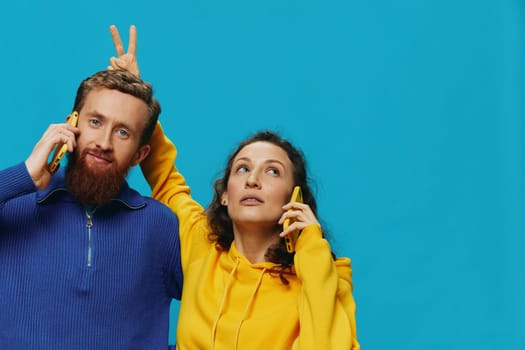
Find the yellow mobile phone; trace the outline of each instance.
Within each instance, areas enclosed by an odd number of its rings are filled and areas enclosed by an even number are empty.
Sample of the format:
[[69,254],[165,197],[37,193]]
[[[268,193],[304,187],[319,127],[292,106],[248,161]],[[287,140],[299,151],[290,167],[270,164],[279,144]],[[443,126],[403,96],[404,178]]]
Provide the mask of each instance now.
[[[67,152],[67,144],[62,143],[57,145],[52,159],[48,165],[48,169],[51,174],[55,173],[59,166],[60,162],[63,157]],[[65,119],[67,123],[76,127],[78,122],[78,113],[79,112],[75,111]]]
[[[296,230],[285,237],[285,243],[287,251],[291,253],[295,251],[295,246],[297,238],[301,232],[300,230]],[[300,186],[295,186],[291,198],[291,202],[296,202],[303,203],[302,192]],[[291,219],[286,219],[283,224],[283,229],[286,230],[291,223]]]

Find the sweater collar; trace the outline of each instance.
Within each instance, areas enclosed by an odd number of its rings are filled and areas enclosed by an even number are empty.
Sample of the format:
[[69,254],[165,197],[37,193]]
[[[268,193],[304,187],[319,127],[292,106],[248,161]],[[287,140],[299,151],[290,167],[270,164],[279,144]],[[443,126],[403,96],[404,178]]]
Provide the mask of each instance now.
[[[37,192],[36,197],[37,203],[41,204],[45,204],[57,197],[62,196],[68,196],[72,198],[71,194],[67,190],[65,178],[65,169],[60,169],[52,177],[51,182],[47,188]],[[146,205],[144,197],[130,187],[126,181],[117,196],[110,201],[119,203],[131,209],[138,209],[142,208]]]

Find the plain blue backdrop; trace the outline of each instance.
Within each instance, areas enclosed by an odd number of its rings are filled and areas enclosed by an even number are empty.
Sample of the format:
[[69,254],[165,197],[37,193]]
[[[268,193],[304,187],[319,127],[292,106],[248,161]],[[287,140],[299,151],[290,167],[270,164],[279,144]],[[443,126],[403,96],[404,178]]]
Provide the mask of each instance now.
[[[19,0],[0,4],[0,64],[3,68],[0,89],[2,169],[24,160],[49,124],[63,121],[71,108],[79,81],[106,66],[114,51],[107,27],[116,23],[127,42],[129,24],[138,27],[138,53],[143,79],[152,82],[163,109],[161,119],[180,152],[178,165],[192,187],[195,198],[206,206],[212,195],[211,185],[236,143],[253,132],[265,128],[275,129],[304,149],[316,187],[321,219],[330,232],[335,253],[352,257],[359,337],[363,349],[525,349],[525,167],[524,162],[525,6],[522,1],[437,0],[313,1],[270,0],[264,1],[103,1],[65,2]],[[146,195],[150,192],[138,169],[130,174],[130,183]],[[178,304],[174,303],[171,340],[173,344]]]

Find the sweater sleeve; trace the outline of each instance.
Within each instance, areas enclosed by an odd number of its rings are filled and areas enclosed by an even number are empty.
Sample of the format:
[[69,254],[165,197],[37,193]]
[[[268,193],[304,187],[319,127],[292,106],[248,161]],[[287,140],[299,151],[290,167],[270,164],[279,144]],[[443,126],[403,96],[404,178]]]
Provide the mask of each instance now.
[[0,207],[3,207],[5,202],[13,198],[33,192],[37,190],[30,176],[24,163],[20,163],[16,165],[0,171]]
[[152,197],[167,205],[179,218],[179,230],[181,250],[181,258],[184,270],[189,263],[191,257],[205,250],[204,246],[210,245],[207,241],[207,236],[208,230],[206,214],[204,208],[191,197],[190,190],[183,176],[174,165],[177,155],[177,151],[174,145],[165,135],[159,122],[150,140],[151,151],[147,158],[141,162],[141,168],[152,190]]
[[355,315],[356,305],[352,293],[351,270],[350,259],[341,257],[334,262],[329,244],[323,237],[318,225],[310,225],[304,229],[297,243],[294,264],[299,278],[302,282],[302,286],[298,301],[300,333],[292,349],[346,349],[359,350],[360,346],[357,340]]

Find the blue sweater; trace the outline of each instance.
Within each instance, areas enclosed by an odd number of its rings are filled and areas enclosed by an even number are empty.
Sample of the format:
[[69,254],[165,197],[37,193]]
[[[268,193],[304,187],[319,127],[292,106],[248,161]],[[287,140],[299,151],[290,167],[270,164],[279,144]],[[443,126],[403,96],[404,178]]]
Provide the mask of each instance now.
[[142,196],[125,184],[119,195],[108,204],[97,208],[90,219],[84,207],[66,191],[63,171],[55,174],[49,187],[43,191],[37,191],[23,163],[0,172],[0,349],[149,349],[168,349],[169,310],[172,298],[180,299],[182,287],[182,275],[178,234],[178,220],[168,208],[153,199]]

